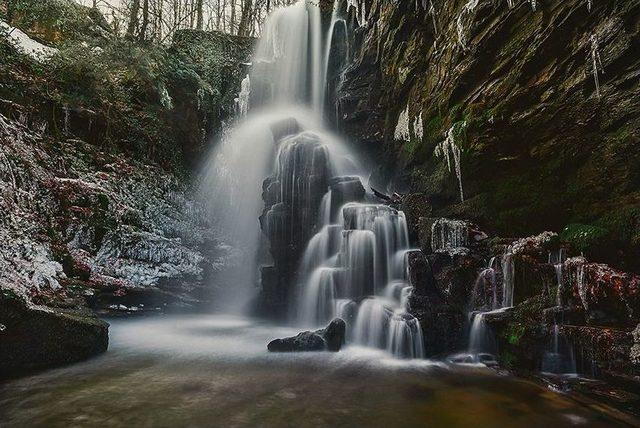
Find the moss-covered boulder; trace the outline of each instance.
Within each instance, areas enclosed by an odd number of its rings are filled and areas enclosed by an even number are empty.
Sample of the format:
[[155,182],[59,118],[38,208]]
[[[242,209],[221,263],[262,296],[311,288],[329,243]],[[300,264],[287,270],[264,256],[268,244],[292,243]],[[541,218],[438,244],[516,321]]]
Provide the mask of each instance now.
[[4,292],[0,296],[0,378],[17,375],[26,371],[49,368],[83,360],[107,351],[108,343],[108,324],[86,310],[59,309],[29,306],[23,301]]

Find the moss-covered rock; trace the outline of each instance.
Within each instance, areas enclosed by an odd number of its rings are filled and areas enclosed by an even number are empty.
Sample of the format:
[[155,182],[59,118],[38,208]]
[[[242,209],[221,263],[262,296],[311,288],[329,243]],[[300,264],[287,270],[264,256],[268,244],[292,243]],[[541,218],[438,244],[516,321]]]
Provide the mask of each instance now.
[[[635,75],[640,59],[634,45],[638,35],[640,7],[636,2],[594,2],[590,11],[583,0],[540,2],[535,11],[524,1],[509,9],[503,2],[484,0],[468,11],[466,0],[434,2],[434,13],[411,1],[388,2],[377,0],[367,3],[368,21],[375,24],[355,30],[352,64],[346,70],[339,97],[341,126],[357,143],[379,159],[380,173],[399,188],[424,193],[437,216],[466,218],[504,236],[524,236],[544,230],[560,231],[568,224],[584,224],[598,229],[589,242],[576,242],[598,259],[628,269],[640,270],[638,207],[640,159],[639,85]],[[465,122],[464,131],[454,139],[461,150],[461,167],[465,201],[460,202],[456,173],[434,154],[435,146],[446,138],[449,129],[459,130]],[[411,123],[422,117],[422,137],[411,126],[411,138],[395,140],[394,132],[400,113],[408,108]],[[600,87],[596,94],[592,56],[594,35],[603,67],[597,71]]]
[[10,297],[3,293],[0,297],[0,364],[0,377],[14,376],[23,372],[54,367],[83,360],[107,351],[108,343],[108,324],[86,310],[53,309],[29,306],[23,301],[14,297]]

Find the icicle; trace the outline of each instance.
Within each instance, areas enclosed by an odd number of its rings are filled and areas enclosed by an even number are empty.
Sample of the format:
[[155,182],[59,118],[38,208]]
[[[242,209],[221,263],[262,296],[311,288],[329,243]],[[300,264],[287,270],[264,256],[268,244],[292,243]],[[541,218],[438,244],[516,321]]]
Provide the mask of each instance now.
[[358,25],[362,27],[367,25],[366,14],[366,10],[364,2],[360,5],[358,0],[347,0],[347,13],[351,8],[355,8],[355,14]]
[[70,120],[69,121],[70,116],[69,112],[69,108],[65,106],[64,108],[63,106],[64,116],[64,133],[67,134],[69,133],[69,128],[70,128],[69,124]]
[[458,42],[464,51],[467,49],[466,41],[464,33],[465,33],[465,22],[463,21],[466,15],[470,15],[474,11],[478,4],[480,0],[469,0],[464,6],[460,14],[457,19],[457,24]]
[[592,6],[592,0],[587,0],[587,7],[589,12],[591,12]]
[[529,2],[531,5],[533,11],[535,12],[537,7],[537,0],[529,0]]
[[[464,195],[462,182],[461,165],[461,148],[456,144],[455,137],[455,131],[456,123],[449,130],[445,140],[437,145],[434,152],[434,155],[439,158],[444,157],[447,163],[449,171],[451,171],[451,155],[453,160],[455,172],[459,185],[460,198],[463,203],[464,201]],[[466,126],[466,121],[459,123],[459,127],[462,131]]]
[[422,111],[415,119],[413,125],[414,133],[416,138],[421,141],[424,133],[422,121]]
[[604,73],[604,69],[602,64],[601,57],[599,51],[599,43],[598,38],[596,34],[592,34],[590,38],[591,42],[591,49],[592,69],[596,90],[596,95],[599,99],[600,95],[600,88],[598,72]]
[[514,0],[507,0],[508,7],[510,8],[510,9],[514,7]]
[[469,228],[466,222],[459,220],[453,220],[442,218],[437,220],[432,224],[431,231],[431,243],[432,251],[445,250],[450,250],[462,247],[466,247],[468,244],[468,240]]
[[394,135],[395,140],[399,141],[401,140],[408,141],[410,140],[409,123],[410,122],[409,117],[409,108],[407,104],[406,109],[400,114],[397,125],[395,130]]
[[429,0],[429,5],[428,14],[431,15],[434,29],[434,49],[437,49],[437,41],[438,31],[436,17],[436,12],[432,0]]

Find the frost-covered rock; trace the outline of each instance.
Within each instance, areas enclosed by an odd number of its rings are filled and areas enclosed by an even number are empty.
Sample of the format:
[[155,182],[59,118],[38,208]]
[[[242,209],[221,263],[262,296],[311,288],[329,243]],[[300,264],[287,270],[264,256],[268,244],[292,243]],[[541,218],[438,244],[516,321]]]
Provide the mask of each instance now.
[[522,238],[513,242],[510,246],[510,253],[515,254],[547,254],[545,246],[558,236],[556,232],[545,231],[538,235]]
[[49,59],[58,52],[58,49],[44,45],[34,40],[18,28],[11,26],[0,19],[0,37],[5,38],[15,50],[20,53],[28,56],[37,61],[43,62]]
[[632,346],[630,353],[630,358],[633,364],[640,366],[640,325],[639,323],[631,335],[633,335],[634,343]]
[[[99,290],[97,298],[111,305],[113,298],[125,298],[129,290],[171,288],[172,299],[182,299],[197,285],[203,288],[205,279],[219,271],[229,262],[231,252],[216,240],[201,204],[190,194],[189,189],[172,175],[156,166],[109,156],[78,140],[57,141],[55,145],[43,144],[47,137],[28,130],[21,123],[0,115],[0,200],[0,209],[7,215],[0,216],[0,288],[11,292],[28,301],[35,299],[48,301],[67,294],[69,281]],[[64,171],[49,167],[59,162],[68,165]]]

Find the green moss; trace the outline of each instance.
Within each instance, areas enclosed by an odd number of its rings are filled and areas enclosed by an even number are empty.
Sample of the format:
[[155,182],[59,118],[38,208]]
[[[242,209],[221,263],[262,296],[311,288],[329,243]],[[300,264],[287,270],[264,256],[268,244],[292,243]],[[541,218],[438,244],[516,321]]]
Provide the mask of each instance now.
[[566,226],[561,233],[560,238],[564,241],[570,243],[573,248],[584,253],[590,252],[593,247],[601,245],[604,241],[608,239],[609,234],[608,230],[598,226],[583,224],[577,224],[573,223]]
[[74,1],[68,0],[13,0],[13,17],[12,24],[18,26],[31,36],[49,44],[60,45],[69,41],[91,40],[104,37],[109,34],[111,30],[105,19],[97,10],[81,5]]

